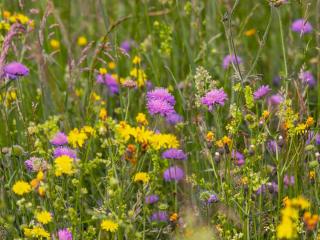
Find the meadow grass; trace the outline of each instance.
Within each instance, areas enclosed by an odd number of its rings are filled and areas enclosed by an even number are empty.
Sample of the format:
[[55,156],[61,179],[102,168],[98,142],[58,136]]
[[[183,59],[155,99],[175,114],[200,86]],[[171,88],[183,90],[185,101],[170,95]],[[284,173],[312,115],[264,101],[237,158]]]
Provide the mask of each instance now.
[[[192,1],[182,0],[124,0],[64,1],[58,0],[36,1],[4,1],[0,3],[1,14],[0,93],[0,239],[144,239],[318,239],[319,181],[320,136],[318,132],[320,59],[320,1],[268,0],[259,1],[237,0]],[[293,25],[297,19],[303,19],[299,27]]]

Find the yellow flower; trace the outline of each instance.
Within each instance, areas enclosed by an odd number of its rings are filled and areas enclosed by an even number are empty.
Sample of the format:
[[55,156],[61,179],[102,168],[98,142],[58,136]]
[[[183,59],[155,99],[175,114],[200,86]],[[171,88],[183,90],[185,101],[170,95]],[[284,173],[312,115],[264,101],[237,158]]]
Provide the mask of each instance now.
[[80,131],[76,128],[69,133],[68,138],[69,143],[75,148],[80,147],[82,147],[86,139],[88,138],[86,134],[82,131]]
[[113,221],[111,220],[103,220],[101,224],[101,229],[107,231],[112,232],[116,232],[118,229],[119,225]]
[[206,140],[209,142],[212,142],[214,139],[214,133],[212,131],[208,131],[206,136]]
[[115,61],[114,63],[113,61],[108,63],[108,68],[111,69],[115,69],[116,67]]
[[149,173],[143,172],[140,172],[136,173],[133,180],[135,181],[133,182],[144,182],[142,183],[147,184],[149,182],[150,178],[151,177],[147,174]]
[[141,124],[144,125],[148,125],[148,120],[147,122],[146,115],[143,113],[138,113],[138,115],[136,117],[136,121]]
[[141,60],[142,59],[138,56],[135,56],[132,61],[134,65],[135,64],[140,64]]
[[38,239],[45,238],[50,239],[50,234],[45,230],[41,227],[37,226],[38,227],[28,228],[24,228],[24,235],[29,238],[40,238]]
[[55,39],[51,39],[50,42],[50,46],[54,49],[59,49],[60,47],[60,42],[59,41]]
[[270,113],[271,112],[264,110],[266,111],[263,111],[262,115],[264,119],[267,119],[269,117]]
[[176,137],[177,136],[175,136],[171,134],[159,134],[155,133],[155,135],[154,133],[152,138],[151,136],[150,143],[151,147],[156,150],[164,149],[169,148],[178,148],[180,145]]
[[99,68],[99,73],[102,75],[106,74],[107,72],[106,68]]
[[314,121],[313,117],[308,117],[306,121],[306,123],[307,127],[311,127],[314,123]]
[[287,219],[283,219],[280,224],[277,228],[277,237],[280,239],[292,239],[296,237],[297,233],[296,227],[291,220],[286,218]]
[[255,28],[251,28],[253,29],[250,29],[246,31],[245,30],[245,34],[244,32],[245,36],[249,36],[247,37],[252,36],[256,33],[256,29]]
[[316,175],[315,171],[310,171],[309,174],[309,179],[311,180],[315,179],[315,173]]
[[45,211],[40,211],[42,212],[37,212],[35,215],[35,217],[39,223],[46,224],[50,223],[52,221],[52,217],[50,213],[51,212]]
[[8,18],[12,15],[11,14],[9,11],[3,11],[3,18],[7,19]]
[[91,126],[85,125],[87,126],[84,126],[81,130],[81,132],[84,132],[90,135],[94,135],[95,133],[94,127],[93,129]]
[[15,194],[20,195],[24,195],[25,193],[29,193],[31,191],[31,187],[29,183],[19,180],[21,181],[18,181],[14,184],[12,189]]
[[38,181],[42,181],[44,179],[44,175],[43,171],[39,171],[37,175],[37,179]]
[[70,175],[74,173],[73,164],[73,159],[66,155],[62,155],[54,160],[55,168],[55,174],[56,176],[60,176],[63,174]]
[[83,46],[87,45],[87,41],[86,37],[82,36],[80,36],[77,41],[77,43],[79,46]]
[[105,120],[107,116],[107,110],[104,108],[102,108],[101,110],[100,108],[99,117],[101,120]]

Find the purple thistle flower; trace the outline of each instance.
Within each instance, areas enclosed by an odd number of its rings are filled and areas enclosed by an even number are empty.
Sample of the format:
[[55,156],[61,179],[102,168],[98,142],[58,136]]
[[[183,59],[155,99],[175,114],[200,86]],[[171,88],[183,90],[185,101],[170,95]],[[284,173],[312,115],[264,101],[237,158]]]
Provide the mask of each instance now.
[[293,186],[295,182],[294,176],[290,175],[292,176],[285,175],[283,179],[284,184],[286,187],[291,186]]
[[17,79],[18,77],[25,76],[29,74],[29,69],[24,65],[18,62],[12,62],[6,65],[5,65],[3,69],[5,76],[6,77],[13,80]]
[[185,160],[187,159],[187,155],[182,151],[184,150],[178,149],[170,148],[172,149],[169,149],[162,153],[162,158],[168,159],[181,160]]
[[268,101],[270,105],[274,105],[274,106],[278,105],[282,102],[283,102],[284,99],[281,95],[277,94],[276,95],[272,95],[268,100]]
[[54,137],[50,140],[50,143],[56,146],[59,146],[67,144],[68,142],[67,136],[62,132],[57,132],[59,133],[56,133]]
[[207,202],[209,204],[214,203],[219,201],[218,197],[214,194],[211,194],[208,199]]
[[245,162],[245,158],[243,154],[235,150],[233,150],[231,154],[232,158],[236,160],[236,165],[238,166],[242,166]]
[[151,216],[151,221],[162,222],[167,222],[169,220],[168,213],[165,211],[156,211],[158,212],[154,212]]
[[230,55],[225,56],[223,60],[223,68],[226,69],[232,64],[236,64],[238,61],[238,64],[242,64],[243,62],[242,58],[238,56],[232,55],[234,54],[228,54]]
[[70,158],[76,159],[77,157],[76,152],[72,149],[68,147],[59,147],[55,149],[53,154],[55,159],[56,158],[64,155],[71,157]]
[[147,102],[147,105],[148,111],[151,115],[155,115],[158,114],[162,116],[166,116],[171,113],[174,112],[174,108],[173,107],[169,102],[158,99],[159,100],[151,100]]
[[307,21],[304,19],[298,19],[294,21],[291,26],[292,31],[299,33],[302,35],[306,34],[307,33],[311,33],[313,29],[312,25]]
[[115,78],[112,75],[108,74],[98,74],[96,78],[96,82],[100,84],[105,84],[112,95],[114,94],[118,94],[119,92],[119,85]]
[[167,89],[163,88],[157,88],[151,91],[147,92],[147,100],[148,102],[154,100],[160,100],[166,102],[167,102],[171,105],[174,106],[176,102],[174,96],[170,93],[169,93]]
[[179,123],[183,122],[183,117],[177,113],[176,112],[172,112],[172,113],[167,114],[166,119],[167,123],[171,125],[175,125]]
[[58,230],[58,239],[61,240],[70,240],[74,239],[72,237],[72,233],[66,228]]
[[150,195],[149,195],[145,197],[145,203],[148,204],[153,204],[159,201],[159,196],[154,194]]
[[46,170],[47,168],[47,162],[41,158],[35,157],[31,157],[31,158],[27,160],[24,162],[25,166],[26,167],[28,171],[36,172],[40,170]]
[[260,99],[268,94],[271,89],[270,88],[268,85],[263,85],[257,89],[253,94],[254,95],[254,99],[256,100]]
[[299,75],[299,79],[304,83],[309,85],[309,87],[314,87],[316,85],[316,81],[314,77],[310,71],[301,71]]
[[163,177],[165,181],[178,181],[183,179],[184,177],[184,171],[180,168],[176,166],[172,166],[165,170],[163,174]]
[[211,111],[214,107],[215,105],[219,105],[223,106],[228,98],[226,93],[225,93],[223,89],[214,89],[210,91],[205,95],[205,96],[201,98],[201,103],[208,106],[209,110]]

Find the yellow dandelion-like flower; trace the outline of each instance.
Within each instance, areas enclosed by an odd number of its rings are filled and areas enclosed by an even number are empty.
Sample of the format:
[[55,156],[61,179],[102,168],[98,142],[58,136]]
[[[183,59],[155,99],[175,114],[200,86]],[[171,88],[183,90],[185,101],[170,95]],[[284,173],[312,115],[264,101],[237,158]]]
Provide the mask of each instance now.
[[29,183],[19,180],[21,181],[18,181],[13,185],[12,190],[15,194],[22,196],[23,195],[30,192],[31,191],[31,187]]
[[132,61],[134,65],[135,64],[140,64],[141,62],[141,58],[139,56],[135,56]]
[[85,132],[81,131],[80,131],[76,128],[69,133],[68,138],[69,143],[75,148],[80,147],[82,147],[85,142],[86,139],[88,138]]
[[70,175],[74,173],[73,164],[73,159],[66,155],[62,155],[54,160],[55,174],[56,176],[60,176],[63,174]]
[[117,231],[119,226],[118,223],[115,222],[111,220],[103,220],[101,224],[101,229],[109,232],[115,232]]
[[50,239],[50,235],[46,230],[41,227],[37,226],[38,227],[30,228],[24,228],[24,235],[29,238],[42,238],[40,239],[45,238]]
[[255,35],[256,31],[256,30],[257,29],[254,28],[250,29],[244,32],[245,36],[249,36],[248,37]]
[[149,174],[145,172],[139,172],[137,173],[136,173],[133,179],[134,182],[144,182],[142,183],[147,184],[149,182],[150,178]]
[[83,36],[80,36],[77,41],[77,43],[79,46],[83,46],[87,45],[87,38]]
[[94,127],[93,129],[91,126],[86,126],[88,125],[84,126],[81,130],[82,131],[86,133],[87,134],[92,135],[96,134],[95,133]]
[[108,64],[108,68],[112,70],[116,68],[116,63],[112,61],[113,62],[109,62]]
[[138,113],[138,115],[136,117],[136,121],[141,124],[144,125],[148,125],[148,120],[147,122],[146,115],[143,113]]
[[99,68],[99,73],[102,75],[107,74],[107,69],[105,68]]
[[54,49],[59,49],[60,47],[60,42],[59,41],[55,39],[51,39],[50,42],[50,46]]
[[40,223],[45,224],[47,224],[51,222],[52,220],[52,216],[50,212],[46,211],[40,211],[42,212],[37,212],[35,215],[36,220]]
[[207,132],[206,136],[206,140],[209,142],[212,142],[214,139],[214,133],[212,131],[208,131],[210,132]]
[[101,120],[105,120],[107,116],[107,110],[104,108],[102,108],[101,110],[100,108],[99,117]]

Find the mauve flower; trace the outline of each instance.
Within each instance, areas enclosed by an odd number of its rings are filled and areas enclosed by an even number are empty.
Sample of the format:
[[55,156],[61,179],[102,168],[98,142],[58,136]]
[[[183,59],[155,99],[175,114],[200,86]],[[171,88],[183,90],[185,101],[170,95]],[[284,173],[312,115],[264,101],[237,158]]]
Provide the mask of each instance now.
[[214,203],[219,201],[218,197],[214,194],[211,194],[208,199],[207,202],[209,204]]
[[295,181],[294,176],[290,175],[292,176],[285,175],[283,179],[284,184],[286,187],[294,185]]
[[55,149],[53,154],[55,159],[56,158],[64,155],[71,157],[70,158],[76,159],[77,157],[76,152],[72,149],[68,147],[59,147]]
[[28,171],[37,172],[41,170],[46,170],[47,168],[47,163],[44,159],[36,157],[31,157],[31,158],[27,160],[24,162],[25,166],[26,167]]
[[50,143],[56,146],[59,146],[67,144],[68,142],[67,136],[62,132],[57,132],[59,133],[56,133],[54,137],[50,140]]
[[70,240],[74,239],[72,237],[72,233],[66,228],[58,230],[58,239],[61,240]]
[[159,201],[159,196],[154,194],[150,195],[149,195],[145,197],[145,203],[148,204],[153,204]]
[[178,181],[183,179],[184,177],[184,171],[180,168],[176,166],[172,166],[165,170],[163,174],[163,177],[165,181]]
[[219,105],[223,106],[228,98],[226,93],[225,93],[223,89],[214,89],[210,91],[205,95],[205,96],[201,98],[201,103],[208,106],[209,110],[211,111],[214,107],[215,105]]
[[154,87],[151,81],[147,80],[146,83],[146,87],[147,91],[149,91],[153,90]]
[[256,100],[260,99],[268,94],[271,89],[270,88],[268,85],[263,85],[257,89],[253,94],[255,100]]
[[292,31],[296,32],[302,35],[307,33],[311,33],[313,29],[312,25],[307,21],[304,19],[298,19],[294,21],[291,26]]
[[181,160],[185,160],[187,159],[187,155],[182,151],[184,150],[172,148],[170,149],[169,149],[162,153],[162,158],[168,159]]
[[13,80],[19,78],[17,77],[25,76],[29,74],[29,69],[24,65],[18,62],[12,62],[4,66],[4,69],[3,69],[5,77],[6,77]]
[[169,93],[167,89],[163,88],[157,88],[151,91],[147,92],[147,101],[158,100],[164,101],[169,103],[170,105],[174,106],[176,102],[174,96],[170,93]]
[[276,95],[272,95],[268,100],[268,101],[270,105],[274,105],[275,106],[280,104],[284,99],[281,95],[277,94]]
[[233,150],[231,154],[232,158],[236,160],[236,165],[241,166],[245,163],[245,158],[243,154],[237,151]]
[[158,114],[165,117],[169,114],[170,114],[175,111],[174,110],[173,106],[166,101],[160,100],[151,100],[147,102],[147,107],[148,111],[151,115],[155,115]]
[[256,194],[259,195],[263,193],[265,193],[265,192],[267,188],[265,184],[263,184],[257,189]]
[[267,183],[267,186],[268,188],[271,193],[277,193],[278,191],[278,184],[275,182],[270,182],[272,183]]
[[243,60],[242,61],[241,57],[233,55],[234,54],[232,54],[225,56],[225,58],[223,60],[223,68],[226,69],[233,63],[234,64],[239,63],[237,64],[242,64]]
[[134,41],[132,40],[127,40],[123,41],[120,45],[120,48],[123,49],[124,52],[129,53],[131,51],[133,44],[134,46]]
[[304,83],[308,84],[310,88],[311,87],[314,87],[316,85],[316,81],[314,77],[310,71],[301,71],[299,75],[299,79]]
[[154,212],[151,216],[151,221],[163,222],[167,222],[169,220],[168,213],[165,211],[156,211],[158,212]]
[[101,84],[105,84],[112,95],[115,94],[119,93],[119,85],[115,78],[112,75],[108,74],[98,74],[96,78],[96,82]]
[[281,81],[281,77],[279,76],[275,76],[272,81],[273,85],[278,87],[279,86],[280,86]]
[[280,146],[278,145],[277,141],[273,140],[269,140],[267,143],[267,148],[270,152],[271,153],[275,153],[280,150]]
[[306,143],[307,145],[311,143],[311,141],[315,140],[315,144],[318,145],[320,145],[320,134],[316,134],[312,131],[311,130],[308,134],[308,139],[307,137]]
[[183,122],[183,117],[177,113],[176,112],[172,112],[172,113],[167,114],[166,118],[166,122],[171,125],[175,125],[179,123]]

